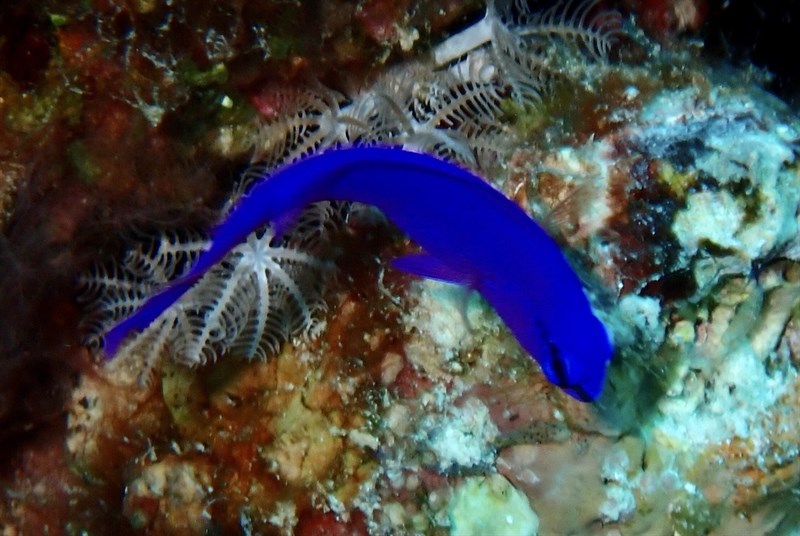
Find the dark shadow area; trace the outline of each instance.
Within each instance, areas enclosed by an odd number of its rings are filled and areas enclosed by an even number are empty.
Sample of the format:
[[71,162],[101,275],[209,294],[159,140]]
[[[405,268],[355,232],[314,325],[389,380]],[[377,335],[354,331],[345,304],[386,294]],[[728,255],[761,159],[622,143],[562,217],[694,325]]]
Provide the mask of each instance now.
[[766,69],[773,77],[767,89],[785,100],[794,108],[800,101],[800,63],[797,58],[797,39],[800,28],[800,0],[717,0],[709,3],[708,17],[702,33],[705,49],[710,56],[730,62],[739,67],[745,66],[749,63],[760,69]]

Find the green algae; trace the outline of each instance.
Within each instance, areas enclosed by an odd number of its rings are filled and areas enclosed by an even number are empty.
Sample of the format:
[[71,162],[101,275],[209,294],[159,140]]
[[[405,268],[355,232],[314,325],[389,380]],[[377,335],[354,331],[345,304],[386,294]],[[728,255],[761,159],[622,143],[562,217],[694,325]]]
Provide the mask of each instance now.
[[212,85],[219,85],[224,84],[228,81],[229,73],[225,64],[221,62],[212,65],[206,69],[201,69],[196,63],[189,61],[183,61],[178,70],[178,75],[181,80],[190,87],[204,87]]
[[181,429],[185,430],[195,425],[202,412],[199,404],[202,398],[197,379],[196,371],[175,364],[165,363],[163,368],[161,384],[163,399],[170,413],[173,422]]
[[39,130],[48,124],[57,113],[59,109],[60,91],[55,90],[22,94],[17,106],[9,107],[5,120],[5,125],[11,130],[22,133],[32,133]]
[[53,27],[58,28],[66,25],[71,21],[67,15],[59,13],[55,13],[51,12],[48,15],[50,22],[53,26]]
[[661,161],[657,169],[655,178],[658,182],[666,186],[673,195],[678,199],[684,199],[689,188],[697,182],[697,174],[690,171],[681,171],[677,170],[669,162]]
[[500,104],[500,108],[503,115],[499,120],[512,124],[517,133],[521,139],[530,139],[541,132],[544,126],[548,123],[549,119],[547,111],[543,106],[535,106],[517,102],[510,98],[506,98]]
[[68,145],[66,149],[66,156],[71,166],[75,171],[78,177],[84,184],[91,185],[96,183],[103,172],[103,168],[96,160],[88,146],[82,140],[75,140]]
[[681,536],[701,536],[709,534],[711,530],[718,526],[720,522],[720,513],[709,502],[703,494],[694,489],[690,484],[680,492],[671,504],[669,514],[675,533]]

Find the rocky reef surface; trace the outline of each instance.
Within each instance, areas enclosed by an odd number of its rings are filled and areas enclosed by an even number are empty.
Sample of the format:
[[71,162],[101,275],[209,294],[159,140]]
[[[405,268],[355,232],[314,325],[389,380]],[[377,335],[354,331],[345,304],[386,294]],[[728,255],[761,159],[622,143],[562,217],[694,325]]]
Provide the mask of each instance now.
[[[211,3],[203,6],[146,2],[49,3],[1,8],[5,41],[0,41],[0,219],[0,298],[6,314],[0,334],[0,439],[4,446],[0,524],[5,534],[30,533],[232,534],[485,534],[490,528],[509,534],[787,534],[798,527],[800,388],[800,233],[800,120],[785,103],[762,89],[763,73],[709,65],[694,41],[675,34],[702,23],[671,6],[661,19],[637,16],[637,3],[627,2],[622,16],[597,1],[518,11],[459,2],[335,2],[315,15],[302,3]],[[101,284],[93,289],[119,306],[85,328],[97,310],[77,300],[79,280],[98,276],[151,288],[160,274],[113,270],[127,261],[159,258],[143,245],[179,243],[184,253],[254,176],[312,152],[345,143],[389,143],[435,153],[475,169],[538,219],[564,247],[617,348],[603,394],[595,404],[581,404],[549,384],[488,305],[454,286],[409,277],[388,268],[391,259],[415,247],[367,206],[336,213],[337,224],[306,227],[292,247],[328,257],[336,270],[316,272],[314,330],[293,324],[252,354],[205,340],[205,364],[188,366],[175,343],[136,348],[109,362],[84,342],[129,306]],[[25,54],[25,69],[10,60]]]

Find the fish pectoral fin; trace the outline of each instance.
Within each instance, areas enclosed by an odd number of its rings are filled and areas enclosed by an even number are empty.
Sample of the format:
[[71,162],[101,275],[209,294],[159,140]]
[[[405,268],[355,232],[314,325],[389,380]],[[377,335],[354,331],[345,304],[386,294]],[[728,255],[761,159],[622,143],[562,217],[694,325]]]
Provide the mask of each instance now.
[[443,263],[435,257],[426,253],[403,255],[392,260],[392,267],[411,274],[432,279],[464,286],[459,291],[458,307],[460,315],[467,331],[472,332],[473,328],[468,318],[467,309],[470,292],[474,290],[476,279],[473,275],[465,271],[457,270]]
[[274,230],[274,236],[273,240],[278,241],[282,239],[294,226],[297,222],[302,212],[302,209],[295,209],[284,212],[272,222],[273,232]]
[[466,286],[470,288],[474,288],[476,281],[475,276],[467,271],[458,269],[443,263],[438,258],[426,253],[404,255],[394,259],[391,262],[393,268],[415,275],[445,282],[457,284]]

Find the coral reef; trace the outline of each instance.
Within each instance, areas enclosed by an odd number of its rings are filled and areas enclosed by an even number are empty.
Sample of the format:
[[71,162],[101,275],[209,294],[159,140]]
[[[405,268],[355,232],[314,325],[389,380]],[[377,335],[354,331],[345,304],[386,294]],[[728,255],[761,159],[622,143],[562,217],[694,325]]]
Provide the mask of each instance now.
[[[7,533],[253,534],[482,533],[488,520],[518,534],[783,534],[798,530],[800,367],[799,119],[788,106],[762,90],[753,71],[713,68],[679,36],[705,17],[701,2],[680,2],[700,18],[651,20],[661,46],[599,2],[574,2],[539,11],[517,2],[495,2],[485,13],[471,3],[385,2],[333,3],[312,18],[303,3],[188,5],[182,2],[100,2],[91,14],[82,3],[0,8],[0,105],[5,127],[0,133],[0,296],[7,314],[0,332],[0,436],[7,453],[0,471],[0,527]],[[264,228],[235,250],[184,308],[197,330],[163,330],[167,345],[131,346],[125,357],[103,363],[82,347],[73,279],[100,260],[93,289],[101,299],[83,316],[98,334],[153,289],[181,272],[202,247],[203,233],[234,198],[273,167],[334,144],[387,143],[428,151],[473,167],[541,221],[562,244],[618,348],[603,395],[597,404],[581,404],[551,386],[484,301],[440,283],[413,280],[388,268],[389,260],[415,248],[368,207],[336,208],[331,221],[312,213],[298,234],[277,245]],[[250,322],[221,311],[258,310],[255,288],[267,288],[292,321]],[[312,338],[301,337],[308,318],[280,278],[281,271],[296,279],[312,318],[323,321]],[[279,253],[289,250],[314,266],[300,271]],[[478,18],[462,32],[454,25],[465,12]],[[665,16],[679,6],[649,1]],[[330,272],[305,255],[336,262]],[[239,265],[261,267],[250,277],[236,271]],[[23,53],[33,62],[10,62]]]

